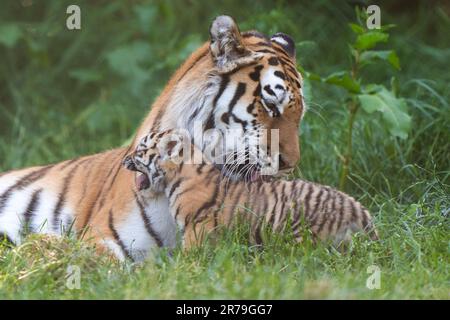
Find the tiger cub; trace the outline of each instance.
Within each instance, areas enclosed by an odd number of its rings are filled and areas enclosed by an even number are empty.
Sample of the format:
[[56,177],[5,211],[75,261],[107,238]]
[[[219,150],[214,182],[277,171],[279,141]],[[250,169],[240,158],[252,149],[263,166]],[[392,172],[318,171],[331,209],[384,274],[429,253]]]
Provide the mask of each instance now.
[[[337,245],[350,240],[352,233],[360,231],[367,233],[372,240],[379,239],[370,214],[360,203],[350,196],[333,188],[302,180],[247,183],[243,181],[225,181],[219,170],[213,165],[208,163],[196,164],[188,164],[183,146],[183,136],[170,130],[163,133],[152,133],[142,139],[134,151],[124,158],[123,165],[130,170],[140,172],[136,182],[140,192],[165,193],[168,199],[171,213],[183,233],[183,242],[185,249],[197,245],[209,234],[222,225],[229,226],[238,214],[248,219],[251,225],[253,240],[258,244],[262,242],[261,231],[262,224],[268,225],[272,230],[281,232],[289,226],[297,242],[301,241],[304,227],[309,226],[313,239],[330,240]],[[196,151],[195,147],[189,146],[190,156]]]

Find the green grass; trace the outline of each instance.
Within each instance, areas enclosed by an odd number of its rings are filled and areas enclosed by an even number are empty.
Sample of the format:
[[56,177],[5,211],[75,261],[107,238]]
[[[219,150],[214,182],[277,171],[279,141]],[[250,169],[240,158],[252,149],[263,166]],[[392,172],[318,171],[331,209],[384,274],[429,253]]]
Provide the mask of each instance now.
[[[382,240],[375,243],[357,237],[347,252],[341,253],[326,246],[294,245],[288,236],[275,237],[262,248],[248,247],[245,230],[229,230],[215,246],[208,245],[188,253],[177,250],[171,257],[165,252],[158,252],[143,265],[118,264],[107,257],[98,257],[91,248],[76,240],[31,236],[23,245],[13,248],[0,244],[0,299],[123,298],[303,298],[450,299],[450,222],[450,75],[447,71],[450,53],[446,31],[450,25],[448,6],[405,5],[401,10],[382,2],[382,23],[395,23],[389,46],[398,51],[402,68],[398,74],[400,95],[407,98],[414,128],[406,140],[393,139],[378,122],[379,118],[358,114],[354,134],[354,155],[347,192],[359,199],[373,214]],[[130,137],[170,75],[191,50],[207,38],[207,28],[214,15],[225,13],[235,16],[243,29],[254,28],[270,34],[280,30],[290,34],[297,40],[298,60],[306,70],[325,75],[349,65],[345,47],[351,36],[345,24],[355,20],[352,6],[322,1],[306,4],[288,1],[254,3],[240,0],[223,5],[178,1],[158,1],[156,6],[141,0],[134,7],[119,1],[93,4],[81,1],[85,31],[78,33],[65,31],[65,2],[38,2],[28,9],[19,8],[16,1],[6,4],[0,13],[0,25],[9,24],[20,28],[21,36],[13,47],[0,45],[0,171],[61,160],[118,146]],[[301,127],[302,159],[295,176],[334,186],[338,183],[340,160],[346,121],[341,90],[312,82],[307,98],[310,107]],[[371,81],[388,85],[393,72],[387,65],[366,69],[364,76]],[[377,265],[381,272],[381,289],[371,291],[366,287],[367,267]],[[66,285],[67,268],[71,265],[79,266],[81,273],[81,289],[70,290]],[[121,66],[128,60],[132,61],[133,73]]]
[[[442,203],[431,209],[419,205],[401,206],[394,201],[387,201],[376,215],[382,241],[374,243],[357,237],[345,253],[341,253],[331,247],[294,244],[289,237],[272,237],[262,249],[248,246],[245,229],[226,231],[216,245],[206,245],[188,253],[178,250],[170,256],[165,252],[159,252],[143,265],[119,264],[105,257],[96,258],[94,250],[74,240],[33,236],[24,244],[17,248],[0,248],[0,298],[70,299],[74,298],[131,299],[215,298],[276,299],[308,299],[323,298],[346,299],[398,298],[402,299],[419,298],[448,299],[449,289],[448,250],[448,221],[444,215]],[[368,277],[367,268],[372,265],[379,266],[381,273],[381,288],[370,290],[365,286]],[[80,268],[80,289],[69,289],[66,285],[67,268],[74,265]]]

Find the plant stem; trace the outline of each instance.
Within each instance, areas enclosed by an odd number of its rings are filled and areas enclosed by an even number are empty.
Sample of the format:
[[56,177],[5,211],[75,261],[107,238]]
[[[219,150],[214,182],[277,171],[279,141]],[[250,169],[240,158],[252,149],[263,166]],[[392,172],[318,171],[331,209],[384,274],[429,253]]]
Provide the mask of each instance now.
[[[343,157],[343,161],[340,179],[339,186],[340,190],[345,190],[345,188],[348,176],[350,170],[350,166],[352,157],[352,139],[353,127],[355,119],[359,106],[356,101],[356,97],[351,93],[351,100],[348,105],[348,109],[350,114],[349,116],[347,134],[346,151]],[[352,79],[356,81],[358,75],[359,65],[359,56],[360,54],[357,50],[354,55],[354,58],[351,69],[351,75]]]
[[352,154],[352,137],[353,127],[357,111],[359,107],[357,103],[352,99],[348,107],[350,113],[349,117],[347,133],[346,150],[343,160],[343,162],[340,180],[339,186],[340,190],[344,190],[346,185],[348,175],[351,162]]

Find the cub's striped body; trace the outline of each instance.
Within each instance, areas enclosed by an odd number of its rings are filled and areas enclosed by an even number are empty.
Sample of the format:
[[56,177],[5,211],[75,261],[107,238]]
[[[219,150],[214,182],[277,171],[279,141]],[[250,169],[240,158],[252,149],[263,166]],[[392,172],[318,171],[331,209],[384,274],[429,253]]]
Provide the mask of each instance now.
[[[280,165],[285,170],[291,170],[299,159],[298,130],[300,120],[304,112],[301,77],[295,66],[295,50],[292,39],[280,33],[268,38],[256,32],[240,33],[237,26],[230,17],[220,16],[214,20],[210,30],[211,39],[192,54],[174,75],[153,105],[151,111],[137,131],[136,137],[130,146],[49,166],[30,168],[9,172],[0,176],[0,233],[18,245],[22,240],[24,231],[58,234],[71,230],[98,245],[99,250],[109,249],[121,260],[128,256],[135,260],[142,260],[152,248],[163,246],[174,247],[176,238],[176,225],[169,213],[168,200],[164,193],[154,193],[142,192],[135,187],[136,174],[122,167],[122,158],[136,147],[141,138],[153,130],[181,128],[193,133],[196,125],[204,132],[212,128],[222,132],[237,129],[249,139],[250,148],[244,152],[254,158],[256,147],[265,143],[259,140],[264,129],[279,129],[280,143]],[[230,177],[239,181],[243,176],[229,168],[234,168],[232,162],[224,166],[224,172]],[[212,142],[207,139],[199,142],[198,146],[201,150]],[[219,153],[226,154],[233,151],[223,148]],[[264,164],[267,160],[261,155],[257,160]]]
[[303,227],[307,226],[314,237],[322,240],[329,239],[337,244],[349,241],[352,234],[359,231],[368,233],[372,239],[377,239],[377,234],[374,228],[371,215],[360,203],[350,196],[333,188],[302,180],[265,182],[260,179],[257,183],[249,184],[243,181],[226,181],[213,164],[189,164],[182,161],[186,159],[186,153],[183,149],[183,136],[169,131],[161,135],[153,134],[144,139],[136,150],[124,159],[124,166],[130,170],[141,172],[149,178],[149,191],[163,189],[169,201],[171,213],[178,225],[184,232],[184,246],[189,247],[195,245],[219,226],[228,226],[235,221],[236,215],[242,216],[251,222],[255,242],[261,243],[260,229],[263,224],[268,225],[275,231],[284,231],[289,220],[291,230],[298,241],[302,241]]

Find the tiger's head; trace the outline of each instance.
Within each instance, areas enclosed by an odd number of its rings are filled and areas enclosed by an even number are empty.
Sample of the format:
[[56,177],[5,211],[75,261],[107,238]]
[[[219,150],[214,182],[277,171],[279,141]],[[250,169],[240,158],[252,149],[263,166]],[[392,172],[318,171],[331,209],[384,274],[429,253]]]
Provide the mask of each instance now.
[[219,16],[210,25],[210,41],[206,43],[193,54],[177,72],[152,108],[158,109],[138,134],[138,138],[147,134],[149,129],[162,131],[175,128],[181,128],[189,131],[191,139],[210,161],[214,163],[229,177],[236,179],[249,177],[253,180],[258,178],[265,167],[274,167],[279,169],[279,173],[285,173],[294,168],[300,158],[299,141],[299,125],[305,109],[302,91],[302,78],[296,67],[295,43],[287,34],[277,33],[270,37],[254,31],[241,33],[235,21],[230,16]]

